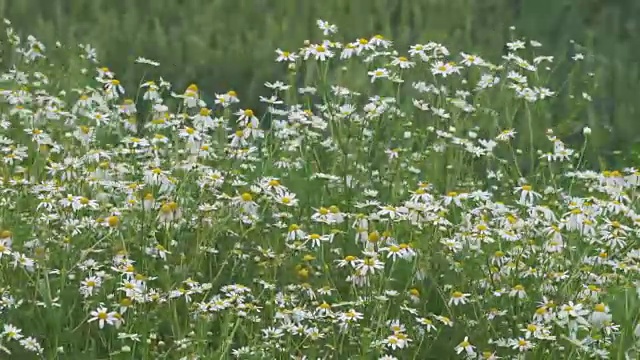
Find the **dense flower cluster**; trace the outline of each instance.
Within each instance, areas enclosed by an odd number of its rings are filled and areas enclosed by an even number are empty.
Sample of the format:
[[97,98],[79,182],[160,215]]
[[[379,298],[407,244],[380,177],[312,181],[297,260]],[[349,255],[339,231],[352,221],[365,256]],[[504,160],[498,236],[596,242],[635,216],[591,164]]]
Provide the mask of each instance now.
[[[506,45],[508,52],[497,65],[472,53],[451,54],[444,45],[432,42],[414,45],[404,54],[393,49],[393,43],[381,35],[344,42],[333,40],[338,27],[318,20],[325,41],[308,42],[297,51],[276,50],[275,61],[287,64],[291,81],[265,84],[272,96],[260,98],[267,110],[263,113],[243,107],[235,91],[215,95],[214,103],[205,103],[196,83],[177,93],[165,79],[143,81],[136,94],[128,94],[109,68],[84,69],[88,86],[59,90],[43,45],[31,36],[25,42],[7,25],[7,37],[19,62],[0,77],[2,167],[0,252],[2,352],[16,356],[84,356],[88,358],[263,359],[447,358],[486,359],[635,358],[640,310],[640,213],[637,202],[640,172],[635,169],[598,172],[582,169],[582,152],[571,149],[549,129],[534,141],[535,111],[544,112],[559,93],[544,82],[552,75],[553,57],[538,55],[540,43],[516,39]],[[340,72],[361,70],[367,92],[348,88],[340,80]],[[93,68],[99,66],[95,49],[82,45],[82,59]],[[300,86],[299,73],[318,74]],[[159,66],[155,61],[139,58],[141,66]],[[577,103],[590,101],[587,93],[573,97]],[[585,56],[576,52],[572,61],[581,62]],[[527,173],[522,162],[537,168]]]

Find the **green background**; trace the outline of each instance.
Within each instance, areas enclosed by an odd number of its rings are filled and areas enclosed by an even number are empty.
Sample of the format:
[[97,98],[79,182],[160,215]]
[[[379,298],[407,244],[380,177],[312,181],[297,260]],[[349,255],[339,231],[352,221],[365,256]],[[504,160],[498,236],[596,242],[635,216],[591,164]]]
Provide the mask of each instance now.
[[[400,51],[412,43],[443,42],[454,54],[459,51],[475,52],[490,60],[497,61],[511,35],[508,26],[516,26],[518,34],[542,42],[548,54],[564,59],[571,56],[569,41],[573,39],[597,56],[593,59],[596,88],[591,94],[594,99],[589,115],[597,119],[596,138],[603,153],[621,150],[627,155],[640,138],[639,114],[640,92],[640,0],[607,1],[603,0],[342,0],[76,0],[0,0],[0,15],[11,20],[21,35],[33,34],[50,48],[58,40],[65,44],[89,43],[97,49],[100,62],[113,70],[130,91],[134,91],[143,76],[143,67],[132,65],[138,55],[156,60],[163,64],[151,76],[162,76],[173,83],[178,90],[195,81],[207,96],[233,89],[237,91],[245,107],[259,108],[258,96],[268,93],[262,83],[282,78],[285,70],[281,64],[275,64],[275,49],[297,50],[305,39],[318,40],[321,36],[314,20],[321,18],[339,26],[339,40],[350,41],[380,33],[394,41]],[[577,133],[587,121],[572,117],[557,125],[568,135]]]

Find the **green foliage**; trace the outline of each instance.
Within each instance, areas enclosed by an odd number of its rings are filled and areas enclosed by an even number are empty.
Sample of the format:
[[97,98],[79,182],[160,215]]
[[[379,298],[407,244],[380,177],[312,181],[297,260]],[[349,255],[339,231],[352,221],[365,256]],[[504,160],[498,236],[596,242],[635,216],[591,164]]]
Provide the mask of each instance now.
[[[445,41],[467,51],[478,51],[493,61],[502,54],[499,50],[510,37],[509,26],[516,26],[519,32],[541,42],[560,59],[571,57],[570,39],[583,44],[590,53],[602,54],[590,64],[597,88],[587,90],[594,100],[588,108],[572,109],[570,103],[564,104],[564,112],[544,125],[558,126],[560,136],[578,138],[583,125],[592,126],[597,154],[587,154],[594,165],[600,155],[610,160],[612,150],[625,150],[637,141],[640,135],[636,125],[639,109],[637,104],[640,75],[636,59],[640,58],[639,37],[640,2],[629,0],[611,2],[602,0],[577,1],[565,0],[514,1],[502,0],[425,0],[421,1],[375,0],[276,1],[256,0],[223,1],[199,0],[185,1],[165,0],[143,1],[115,0],[0,0],[0,15],[12,19],[18,30],[34,34],[51,47],[57,39],[66,44],[89,43],[98,48],[102,63],[115,71],[131,93],[135,91],[142,77],[162,76],[180,89],[196,81],[208,101],[216,94],[235,89],[248,107],[259,108],[258,95],[266,95],[262,83],[282,76],[285,69],[274,62],[274,49],[296,50],[303,40],[312,38],[316,18],[331,18],[340,28],[345,39],[351,41],[357,36],[379,33],[394,40],[399,50],[418,42]],[[163,70],[153,73],[130,65],[139,55],[160,61]],[[565,85],[575,89],[585,85],[580,79],[574,79]],[[343,81],[352,85],[360,80],[347,77]]]

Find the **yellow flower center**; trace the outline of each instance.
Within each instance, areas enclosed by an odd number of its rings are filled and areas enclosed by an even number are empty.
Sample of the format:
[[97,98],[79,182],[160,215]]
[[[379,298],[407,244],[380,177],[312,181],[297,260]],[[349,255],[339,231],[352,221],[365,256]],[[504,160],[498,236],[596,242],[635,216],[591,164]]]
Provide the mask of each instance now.
[[116,216],[110,216],[106,218],[106,223],[107,221],[108,226],[112,227],[116,227],[119,223],[119,218]]
[[327,304],[329,303],[324,302],[323,303],[319,305],[319,307],[325,310],[327,310],[331,308],[331,305]]
[[600,312],[604,313],[606,311],[606,307],[603,303],[599,303],[594,306],[594,311],[596,312]]
[[527,345],[527,341],[523,339],[519,339],[518,342],[519,346],[525,346]]

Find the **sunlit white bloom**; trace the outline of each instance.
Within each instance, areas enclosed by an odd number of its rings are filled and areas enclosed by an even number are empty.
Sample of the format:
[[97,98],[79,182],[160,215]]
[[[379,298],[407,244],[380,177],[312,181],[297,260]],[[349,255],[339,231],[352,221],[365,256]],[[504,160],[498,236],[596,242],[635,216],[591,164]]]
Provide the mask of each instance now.
[[454,350],[455,350],[457,354],[461,354],[463,351],[468,356],[474,356],[475,354],[475,346],[470,343],[468,338],[469,337],[465,336],[464,340],[456,346]]
[[110,312],[104,307],[100,306],[95,310],[90,312],[90,316],[88,322],[98,321],[98,325],[101,330],[105,325],[105,324],[110,325],[116,325],[117,321],[118,321],[116,317],[117,312]]

